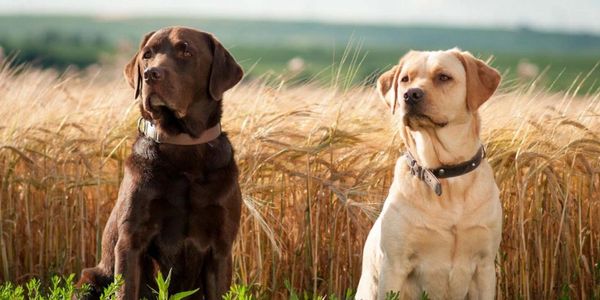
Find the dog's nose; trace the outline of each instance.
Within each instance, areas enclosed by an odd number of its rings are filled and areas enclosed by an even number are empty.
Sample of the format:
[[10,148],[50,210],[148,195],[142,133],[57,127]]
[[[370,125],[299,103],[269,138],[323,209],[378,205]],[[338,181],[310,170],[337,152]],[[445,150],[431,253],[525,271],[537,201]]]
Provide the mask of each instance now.
[[414,105],[416,104],[423,99],[424,95],[424,91],[422,89],[418,88],[409,88],[404,94],[404,99],[406,103],[410,105]]
[[146,68],[144,71],[144,79],[146,82],[153,81],[160,81],[164,76],[163,71],[160,69],[156,67],[152,67],[150,68]]

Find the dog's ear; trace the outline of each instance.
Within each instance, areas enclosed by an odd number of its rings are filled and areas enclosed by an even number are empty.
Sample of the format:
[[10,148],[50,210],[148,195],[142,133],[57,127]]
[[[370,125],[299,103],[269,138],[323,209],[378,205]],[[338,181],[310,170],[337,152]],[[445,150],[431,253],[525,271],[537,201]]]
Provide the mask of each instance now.
[[385,72],[378,78],[377,83],[377,90],[381,99],[385,102],[388,107],[394,110],[394,102],[397,101],[397,80],[400,70],[400,65],[396,65],[389,70]]
[[399,60],[398,64],[393,67],[389,70],[383,73],[379,78],[377,82],[377,90],[381,98],[391,110],[394,115],[399,95],[398,94],[398,78],[399,76],[405,61],[411,56],[415,54],[416,52],[412,50],[408,52]]
[[145,35],[142,39],[138,50],[129,63],[125,66],[124,71],[124,76],[128,83],[131,87],[136,89],[134,99],[137,99],[141,92],[142,84],[142,76],[140,67],[138,64],[138,57],[142,48],[146,45],[147,42],[154,33],[154,31]]
[[473,55],[465,51],[463,52],[456,51],[454,52],[463,65],[466,73],[467,105],[468,111],[475,111],[486,101],[491,97],[496,90],[501,80],[501,76],[497,70],[489,66],[483,61],[474,57]]
[[213,48],[213,57],[209,80],[209,92],[212,98],[213,99],[218,101],[222,99],[224,92],[236,85],[243,77],[243,70],[233,57],[214,36],[210,35]]

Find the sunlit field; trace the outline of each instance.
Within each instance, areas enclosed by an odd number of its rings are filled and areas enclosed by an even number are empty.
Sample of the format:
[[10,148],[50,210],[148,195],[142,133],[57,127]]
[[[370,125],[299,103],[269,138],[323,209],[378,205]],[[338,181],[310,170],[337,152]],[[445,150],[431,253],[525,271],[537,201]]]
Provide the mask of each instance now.
[[[347,75],[335,77],[328,83],[289,84],[285,76],[269,75],[245,81],[226,94],[223,126],[234,143],[244,201],[240,234],[234,247],[234,276],[237,283],[247,286],[256,297],[286,299],[293,293],[342,297],[358,283],[364,241],[387,193],[392,177],[393,165],[403,151],[402,141],[385,106],[378,98],[373,87],[354,85]],[[4,64],[0,72],[0,280],[21,283],[33,277],[45,280],[55,274],[79,273],[82,268],[95,265],[99,259],[101,233],[116,198],[125,160],[137,135],[135,124],[139,114],[133,93],[116,68],[105,68],[94,71],[65,73]],[[498,299],[600,299],[600,92],[578,90],[583,81],[598,80],[581,75],[567,91],[549,92],[538,88],[535,82],[519,86],[508,81],[482,109],[482,136],[499,186],[504,210],[503,240],[497,257]],[[352,69],[340,68],[340,74],[352,74]]]

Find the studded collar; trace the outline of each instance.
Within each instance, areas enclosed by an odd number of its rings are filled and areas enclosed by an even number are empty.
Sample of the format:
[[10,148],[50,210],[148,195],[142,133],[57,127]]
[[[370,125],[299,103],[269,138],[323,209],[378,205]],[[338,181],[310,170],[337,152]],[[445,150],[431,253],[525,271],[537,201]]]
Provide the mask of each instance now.
[[411,174],[423,181],[439,196],[442,194],[442,187],[439,181],[441,179],[460,176],[470,172],[476,169],[486,155],[486,151],[482,145],[476,154],[470,160],[453,165],[444,165],[439,168],[433,169],[424,168],[418,164],[418,163],[407,149],[405,157],[411,172]]

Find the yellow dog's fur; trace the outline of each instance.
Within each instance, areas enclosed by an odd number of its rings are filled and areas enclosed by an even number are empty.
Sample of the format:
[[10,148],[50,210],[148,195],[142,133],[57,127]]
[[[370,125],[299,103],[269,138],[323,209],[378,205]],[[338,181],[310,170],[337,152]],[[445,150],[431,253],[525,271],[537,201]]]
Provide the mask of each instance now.
[[[443,193],[438,197],[430,187],[411,174],[404,157],[400,157],[396,163],[394,179],[382,211],[370,232],[364,248],[362,274],[356,296],[357,300],[383,299],[388,291],[400,292],[400,299],[419,299],[424,291],[432,299],[493,299],[495,294],[495,256],[501,240],[502,210],[498,190],[491,167],[485,160],[473,171],[460,176],[441,180]],[[466,52],[453,49],[448,51],[426,52],[408,52],[398,64],[379,78],[378,89],[382,98],[394,112],[406,146],[421,166],[431,168],[456,164],[471,159],[482,145],[479,136],[480,121],[477,109],[495,92],[500,80],[498,72]],[[418,114],[409,111],[402,97],[408,88],[420,88],[426,93],[418,108]],[[442,74],[451,79],[442,81]]]

